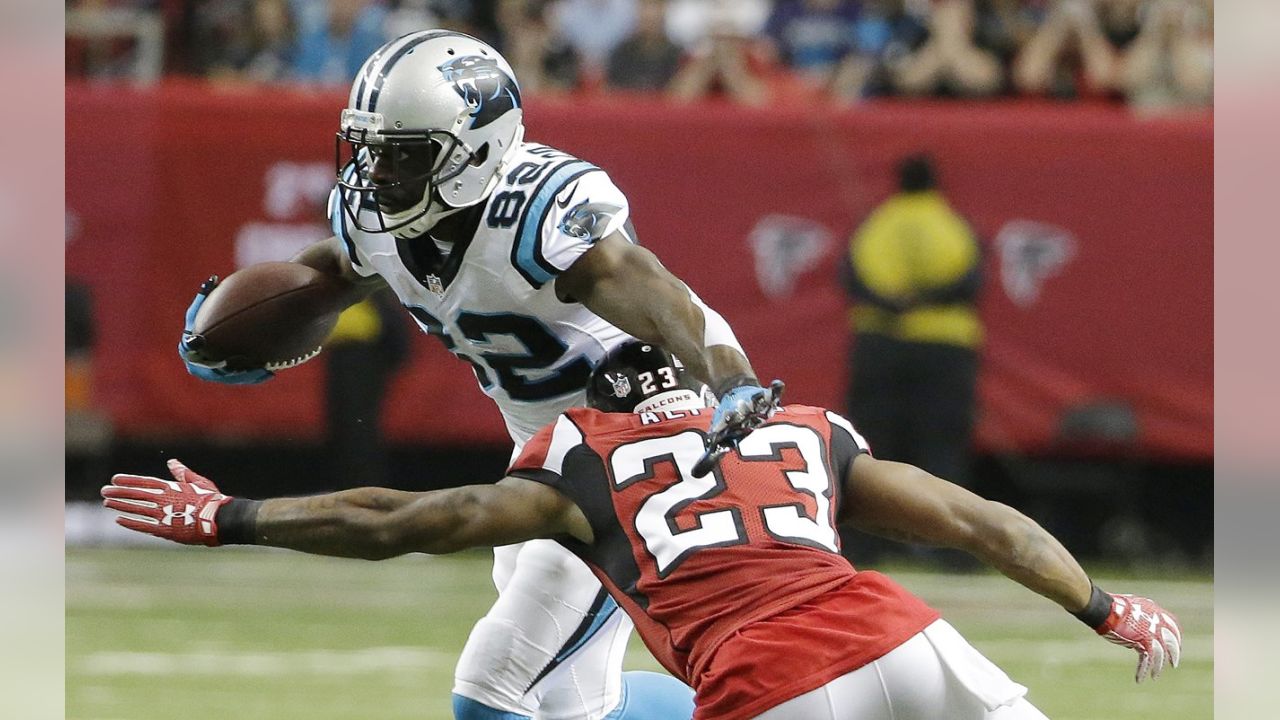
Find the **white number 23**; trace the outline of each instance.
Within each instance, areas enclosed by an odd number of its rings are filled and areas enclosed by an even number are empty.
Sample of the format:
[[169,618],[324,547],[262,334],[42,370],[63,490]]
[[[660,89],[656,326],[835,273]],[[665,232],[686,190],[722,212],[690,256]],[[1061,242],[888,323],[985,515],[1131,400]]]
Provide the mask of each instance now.
[[[655,560],[660,577],[666,577],[687,557],[700,549],[744,544],[748,541],[741,513],[748,508],[733,507],[695,514],[696,528],[677,530],[675,515],[692,502],[715,495],[724,489],[716,472],[695,479],[691,471],[704,449],[701,434],[690,431],[672,436],[648,439],[618,447],[611,456],[611,467],[616,487],[621,489],[635,482],[653,477],[653,468],[659,459],[673,461],[681,481],[645,499],[636,515],[635,526]],[[744,460],[781,460],[781,446],[797,448],[805,464],[805,469],[782,471],[793,490],[810,498],[815,504],[815,518],[806,516],[800,496],[794,502],[759,507],[765,529],[778,540],[838,552],[837,534],[830,521],[830,479],[825,468],[820,437],[813,429],[779,423],[758,429],[739,442],[739,452]]]

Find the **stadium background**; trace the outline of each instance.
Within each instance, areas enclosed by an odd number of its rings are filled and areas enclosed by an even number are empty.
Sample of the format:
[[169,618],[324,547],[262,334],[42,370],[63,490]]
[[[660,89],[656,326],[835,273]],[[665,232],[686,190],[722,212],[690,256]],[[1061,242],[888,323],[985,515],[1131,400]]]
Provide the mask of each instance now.
[[[907,567],[906,584],[943,609],[976,644],[1023,682],[1051,717],[1100,717],[1106,706],[1081,703],[1082,693],[1115,694],[1117,717],[1208,717],[1211,698],[1212,372],[1212,118],[1203,108],[1141,114],[1108,94],[1068,102],[1006,93],[983,99],[886,97],[845,106],[807,90],[781,66],[764,71],[773,99],[751,107],[719,95],[676,102],[658,92],[613,92],[585,79],[570,91],[527,92],[527,136],[583,156],[605,168],[630,198],[640,239],[729,319],[762,375],[787,379],[791,401],[842,407],[848,333],[836,266],[851,230],[892,188],[894,162],[904,153],[924,150],[936,157],[946,193],[984,239],[988,282],[980,305],[988,336],[983,351],[975,466],[979,490],[1024,509],[1064,539],[1092,571],[1165,601],[1188,624],[1188,667],[1151,689],[1126,686],[1128,657],[1086,636],[1042,600],[987,574],[954,576]],[[197,697],[209,708],[244,710],[243,717],[349,717],[372,704],[382,717],[442,717],[450,669],[468,626],[488,605],[487,564],[482,554],[372,566],[250,551],[196,557],[183,550],[128,546],[86,502],[113,470],[161,472],[163,458],[177,455],[236,494],[261,495],[315,491],[324,485],[322,358],[252,390],[199,384],[173,356],[178,318],[204,275],[288,255],[327,232],[320,209],[332,178],[332,131],[346,91],[326,83],[248,83],[198,77],[186,22],[205,2],[74,3],[71,9],[161,30],[158,73],[146,68],[147,30],[109,41],[102,63],[68,22],[67,145],[67,279],[90,298],[93,342],[87,354],[68,361],[67,590],[68,717],[159,717]],[[389,485],[422,489],[496,479],[508,458],[505,431],[466,367],[432,339],[414,334],[410,359],[392,383],[385,416],[392,457]],[[157,679],[168,686],[142,711],[136,701]],[[629,664],[647,666],[639,646]]]

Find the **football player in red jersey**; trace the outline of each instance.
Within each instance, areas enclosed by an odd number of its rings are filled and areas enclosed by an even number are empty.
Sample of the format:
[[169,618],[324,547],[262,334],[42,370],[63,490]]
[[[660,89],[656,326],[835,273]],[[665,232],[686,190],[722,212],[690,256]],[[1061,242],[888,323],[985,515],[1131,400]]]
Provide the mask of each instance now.
[[1136,680],[1158,676],[1166,662],[1177,666],[1182,636],[1175,617],[1147,598],[1104,593],[1055,539],[1026,516],[907,465],[875,460],[849,422],[829,410],[797,405],[778,408],[771,420],[740,440],[711,473],[698,477],[692,470],[705,450],[706,397],[664,350],[633,341],[611,351],[591,375],[589,407],[570,409],[529,442],[500,482],[421,494],[366,487],[314,497],[257,501],[224,496],[209,480],[170,460],[171,480],[118,474],[102,493],[124,527],[189,544],[262,544],[327,555],[379,559],[411,552],[439,553],[551,537],[584,559],[636,626],[649,649],[670,672],[695,688],[698,720],[743,718],[1023,720],[1045,717],[1023,697],[1027,691],[975,650],[934,610],[882,573],[855,570],[839,553],[838,521],[883,535],[967,550],[1026,587],[1056,602],[1104,637],[1139,652]]

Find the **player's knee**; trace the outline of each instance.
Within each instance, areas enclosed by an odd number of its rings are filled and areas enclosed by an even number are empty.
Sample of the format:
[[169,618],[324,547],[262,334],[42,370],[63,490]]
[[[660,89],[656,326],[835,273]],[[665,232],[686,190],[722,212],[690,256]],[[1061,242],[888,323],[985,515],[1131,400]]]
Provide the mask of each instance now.
[[516,652],[522,633],[521,626],[505,618],[482,618],[471,630],[453,675],[458,682],[509,693],[513,692],[522,693],[524,688],[515,688],[516,680],[512,667],[520,653]]
[[454,693],[452,697],[452,704],[454,720],[530,720],[529,716],[505,711],[493,708],[473,699]]
[[533,541],[519,554],[516,575],[528,577],[527,584],[532,587],[547,588],[560,588],[584,575],[590,578],[590,571],[574,556],[548,541],[544,542]]
[[683,720],[691,717],[694,711],[694,694],[690,688],[671,676],[659,673],[639,671],[623,672],[623,700],[613,712],[606,716],[605,720]]

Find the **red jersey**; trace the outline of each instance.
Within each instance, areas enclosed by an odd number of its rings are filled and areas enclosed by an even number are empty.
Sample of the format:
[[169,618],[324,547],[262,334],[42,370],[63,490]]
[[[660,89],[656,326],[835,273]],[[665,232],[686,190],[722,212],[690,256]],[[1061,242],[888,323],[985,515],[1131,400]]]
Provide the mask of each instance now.
[[595,537],[591,545],[563,537],[559,541],[585,561],[620,605],[630,615],[646,645],[663,666],[696,690],[697,720],[745,718],[822,685],[885,654],[935,620],[939,614],[882,574],[856,571],[841,554],[835,523],[850,465],[867,447],[848,421],[829,410],[795,405],[780,410],[770,421],[750,434],[708,476],[694,479],[691,469],[702,453],[710,411],[689,410],[628,414],[573,408],[531,438],[509,474],[546,483],[572,499],[588,518]]

